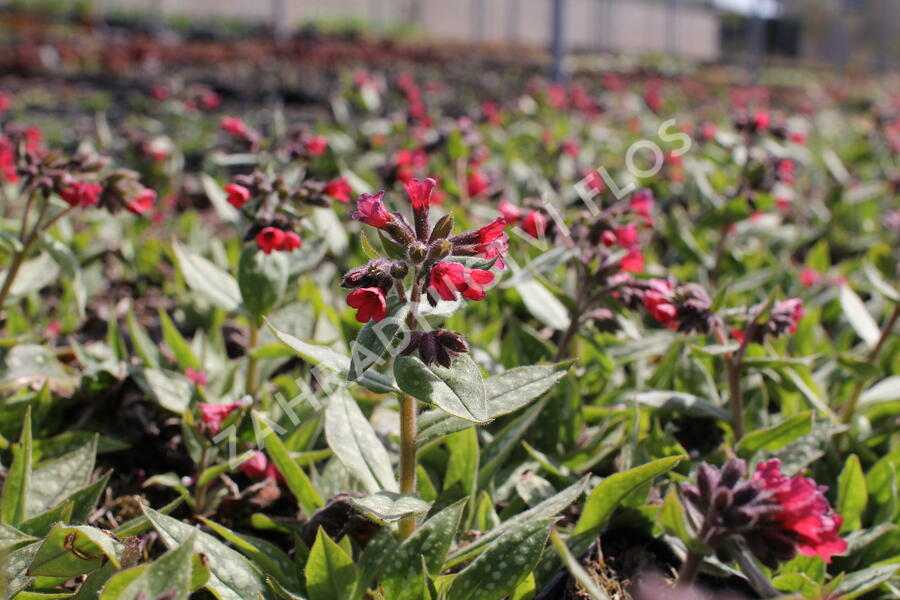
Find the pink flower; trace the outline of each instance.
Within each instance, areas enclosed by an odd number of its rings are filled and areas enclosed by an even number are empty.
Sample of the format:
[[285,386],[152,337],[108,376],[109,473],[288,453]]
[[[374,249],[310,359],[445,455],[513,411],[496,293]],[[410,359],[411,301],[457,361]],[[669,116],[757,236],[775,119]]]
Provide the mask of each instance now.
[[200,386],[204,386],[208,385],[208,377],[204,372],[196,370],[192,367],[188,367],[185,372],[186,377],[195,384]]
[[643,300],[644,307],[651,316],[660,323],[674,329],[676,324],[673,320],[677,317],[678,311],[672,300],[672,286],[669,281],[661,279],[653,279],[649,281],[649,289],[644,293]]
[[803,133],[794,131],[789,134],[789,138],[794,144],[801,145],[805,144],[805,136]]
[[382,191],[373,196],[365,193],[360,196],[357,201],[357,209],[350,214],[352,218],[374,227],[378,228],[382,228],[392,221],[392,218],[386,209],[383,203],[384,192]]
[[503,258],[506,254],[508,250],[508,238],[504,230],[507,222],[503,216],[497,218],[493,221],[477,230],[478,239],[475,248],[479,256],[488,260],[499,257],[496,265],[501,269],[505,269]]
[[275,479],[279,483],[284,484],[285,480],[274,464],[269,462],[265,454],[256,449],[252,458],[242,463],[239,468],[249,479],[256,481],[260,481],[269,478]]
[[97,205],[99,202],[99,197],[103,190],[101,185],[94,183],[79,181],[74,181],[65,189],[60,192],[61,197],[71,206],[79,206],[83,208]]
[[611,230],[604,230],[601,234],[600,239],[601,243],[606,247],[611,247],[616,243],[617,239],[616,234]]
[[618,245],[625,249],[629,249],[637,245],[640,241],[637,226],[633,223],[628,225],[615,228],[615,234]]
[[256,235],[255,240],[256,244],[264,253],[269,254],[274,251],[282,249],[285,238],[285,232],[278,228],[269,226],[264,228]]
[[0,114],[5,113],[9,108],[11,101],[11,96],[4,92],[0,92]]
[[775,302],[773,309],[773,314],[787,314],[790,323],[787,330],[790,333],[796,333],[799,321],[804,315],[803,300],[796,298],[792,298],[783,301]]
[[218,93],[211,90],[206,90],[201,94],[200,101],[201,105],[207,110],[216,110],[221,104],[221,99]]
[[486,174],[479,170],[473,170],[467,180],[467,190],[468,196],[473,197],[478,196],[486,192],[490,186],[490,181]]
[[453,262],[439,262],[431,268],[429,287],[434,289],[442,299],[450,301],[457,299],[457,293],[470,300],[478,301],[485,297],[483,286],[491,283],[495,275],[489,271],[465,268],[462,264]]
[[752,480],[762,485],[780,507],[780,511],[774,517],[794,541],[798,552],[805,556],[820,556],[829,564],[833,555],[846,552],[848,545],[838,534],[843,521],[841,516],[834,512],[824,494],[827,488],[823,486],[817,486],[814,480],[799,475],[789,478],[780,472],[781,464],[777,458],[759,464]]
[[327,195],[340,202],[347,203],[350,201],[350,194],[353,192],[345,177],[326,183],[322,191]]
[[305,145],[308,152],[314,156],[320,156],[324,154],[328,146],[328,139],[324,136],[313,136],[306,141]]
[[413,179],[406,183],[404,187],[410,199],[413,209],[417,211],[422,210],[427,210],[430,205],[432,193],[437,183],[434,178],[427,178],[423,180]]
[[217,435],[221,430],[222,423],[230,416],[233,411],[246,405],[246,403],[238,402],[237,403],[218,405],[198,403],[201,415],[201,421],[205,426],[208,432],[213,436]]
[[284,231],[284,239],[279,250],[287,252],[291,252],[302,247],[302,240],[296,232],[292,231]]
[[532,211],[526,216],[522,222],[522,226],[523,230],[533,237],[538,238],[543,237],[547,228],[547,220],[541,212],[537,211]]
[[224,131],[235,136],[238,136],[242,137],[247,135],[248,130],[246,124],[238,117],[226,116],[221,118],[220,128]]
[[161,101],[166,99],[169,95],[169,89],[164,85],[157,85],[152,88],[151,94],[155,100]]
[[562,153],[572,157],[577,157],[580,151],[580,148],[577,142],[573,140],[566,140],[560,145],[560,149]]
[[514,205],[506,199],[502,198],[498,206],[498,210],[505,219],[507,223],[517,223],[521,218],[522,212],[520,208]]
[[760,111],[755,114],[753,119],[753,123],[755,130],[760,131],[764,131],[768,129],[770,124],[770,118],[768,112]]
[[800,278],[801,284],[805,287],[811,287],[821,282],[823,276],[818,271],[810,267],[804,267],[801,273]]
[[16,166],[16,157],[13,145],[7,137],[0,136],[0,173],[7,182],[15,184],[18,180],[18,176]]
[[643,272],[644,264],[645,260],[643,255],[638,248],[633,248],[620,260],[620,266],[623,271],[637,273]]
[[251,195],[249,190],[244,186],[237,184],[229,184],[224,187],[227,194],[227,202],[239,210],[249,201]]
[[502,216],[495,219],[495,220],[477,230],[478,242],[480,244],[488,244],[505,235],[504,231],[506,224],[506,219]]
[[379,287],[368,287],[354,290],[347,295],[347,304],[351,307],[357,309],[356,320],[361,323],[366,323],[373,319],[379,323],[386,315],[386,301],[384,293]]
[[151,209],[156,201],[157,195],[155,190],[149,188],[145,188],[126,205],[126,209],[131,212],[138,215],[142,215]]
[[641,217],[650,217],[655,203],[653,194],[650,189],[642,189],[637,192],[631,197],[630,202],[631,210]]
[[715,124],[710,122],[705,122],[701,128],[701,138],[707,141],[711,141],[715,138],[717,133],[717,129]]
[[591,170],[584,177],[584,181],[587,188],[594,192],[594,195],[602,193],[606,189],[606,185],[600,173],[596,170]]

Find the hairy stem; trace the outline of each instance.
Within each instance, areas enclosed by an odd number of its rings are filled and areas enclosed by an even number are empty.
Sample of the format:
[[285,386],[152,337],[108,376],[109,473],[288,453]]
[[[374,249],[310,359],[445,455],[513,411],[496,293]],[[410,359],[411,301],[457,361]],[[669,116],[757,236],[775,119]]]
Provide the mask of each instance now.
[[[875,345],[869,353],[866,360],[871,364],[875,359],[884,343],[891,334],[894,327],[900,317],[900,304],[895,304],[894,308],[884,327],[878,340]],[[841,415],[841,421],[844,423],[849,423],[854,415],[865,381],[859,380],[855,384],[850,397],[845,405]]]
[[698,572],[704,556],[689,550],[679,571],[676,583],[676,587],[683,587],[691,585],[694,581]]
[[259,326],[255,318],[251,318],[247,351],[248,361],[247,372],[245,386],[245,393],[254,398],[257,388],[256,382],[257,378],[258,360],[250,353],[257,347],[259,340]]
[[[417,444],[416,440],[417,430],[417,401],[412,397],[404,394],[399,397],[400,407],[400,493],[405,494],[416,494],[416,464]],[[399,531],[401,539],[406,539],[414,532],[416,525],[415,517],[409,517],[399,522]]]

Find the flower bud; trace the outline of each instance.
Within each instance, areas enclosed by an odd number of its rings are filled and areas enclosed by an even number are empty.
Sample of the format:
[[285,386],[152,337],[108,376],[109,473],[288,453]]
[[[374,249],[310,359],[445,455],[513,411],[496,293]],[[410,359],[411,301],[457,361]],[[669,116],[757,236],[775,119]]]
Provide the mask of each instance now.
[[408,257],[412,263],[417,265],[423,263],[428,255],[428,250],[423,242],[415,242],[408,246]]
[[447,238],[452,231],[454,226],[454,218],[452,214],[447,214],[439,219],[435,225],[428,242],[433,242],[440,239]]
[[449,240],[445,239],[440,239],[431,245],[428,250],[426,261],[430,263],[439,261],[449,255],[452,249],[452,245]]
[[390,269],[390,273],[393,278],[399,280],[403,280],[408,273],[408,265],[404,262],[400,261],[396,261],[392,263]]

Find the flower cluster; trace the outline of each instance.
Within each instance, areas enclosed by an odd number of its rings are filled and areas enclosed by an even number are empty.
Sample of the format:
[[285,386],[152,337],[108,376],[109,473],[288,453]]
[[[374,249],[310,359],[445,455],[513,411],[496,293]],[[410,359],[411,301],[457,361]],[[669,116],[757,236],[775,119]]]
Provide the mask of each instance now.
[[[418,306],[423,294],[433,307],[439,300],[452,301],[461,297],[477,301],[486,297],[485,288],[495,280],[490,268],[495,265],[501,266],[508,247],[508,239],[504,231],[506,220],[502,216],[480,228],[452,235],[454,220],[449,213],[432,225],[428,217],[436,186],[435,179],[428,178],[423,180],[412,179],[405,186],[413,212],[412,224],[402,213],[389,211],[384,203],[384,191],[375,195],[361,194],[353,218],[381,231],[383,242],[396,248],[395,259],[375,258],[368,263],[345,274],[341,286],[352,290],[347,297],[347,304],[356,310],[356,318],[361,323],[382,321],[387,314],[388,296],[394,291],[399,300],[410,304],[408,323],[411,329],[416,328]],[[445,330],[413,331],[404,352],[408,354],[417,351],[424,362],[448,365],[454,355],[469,350],[465,342],[458,334]]]
[[712,301],[705,289],[696,283],[676,284],[670,279],[651,279],[640,283],[646,287],[636,287],[635,292],[640,298],[644,308],[656,321],[670,329],[685,332],[709,333],[719,320],[712,311]]
[[847,549],[847,543],[837,535],[843,520],[832,509],[824,494],[826,489],[799,475],[788,477],[781,472],[781,463],[776,459],[760,463],[752,477],[746,477],[746,462],[733,458],[720,469],[704,463],[698,468],[696,484],[682,483],[682,492],[692,508],[699,523],[698,538],[702,543],[724,555],[728,553],[723,542],[732,537],[741,540],[762,563],[772,568],[791,559],[798,553],[807,556],[820,556],[827,562]]
[[[781,301],[776,301],[773,305],[768,318],[765,322],[748,328],[750,342],[762,343],[767,335],[779,337],[785,333],[796,333],[799,321],[804,315],[803,301],[798,298],[792,298]],[[733,329],[731,335],[741,343],[745,338],[745,332],[739,329]],[[758,305],[750,308],[750,314],[755,314],[761,309]]]

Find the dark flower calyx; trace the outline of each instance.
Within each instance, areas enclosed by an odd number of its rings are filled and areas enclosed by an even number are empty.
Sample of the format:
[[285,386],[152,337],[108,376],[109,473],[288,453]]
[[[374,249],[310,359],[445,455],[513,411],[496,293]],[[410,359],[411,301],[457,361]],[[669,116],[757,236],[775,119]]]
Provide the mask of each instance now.
[[344,288],[354,288],[377,287],[383,290],[389,290],[393,285],[394,279],[393,272],[397,263],[381,258],[377,258],[372,260],[367,264],[347,272],[342,278],[341,285]]
[[448,369],[453,358],[459,354],[468,351],[468,345],[461,335],[455,332],[441,329],[426,332],[418,331],[411,333],[408,343],[402,354],[407,357],[417,351],[422,362],[428,365],[436,363]]

